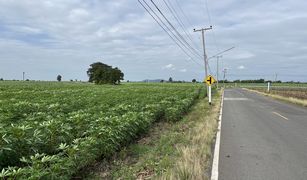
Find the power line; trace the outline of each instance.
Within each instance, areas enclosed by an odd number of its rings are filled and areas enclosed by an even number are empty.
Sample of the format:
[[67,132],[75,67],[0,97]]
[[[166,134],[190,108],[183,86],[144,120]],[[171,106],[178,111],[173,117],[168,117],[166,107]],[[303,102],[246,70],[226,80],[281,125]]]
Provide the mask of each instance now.
[[207,13],[208,18],[210,25],[212,25],[211,18],[208,6],[208,0],[205,0],[205,5]]
[[175,0],[176,3],[179,8],[179,9],[185,18],[188,23],[191,27],[193,26],[191,22],[187,16],[184,12],[179,3],[178,0]]
[[[205,6],[208,18],[210,25],[212,25],[212,21],[209,8],[208,1],[209,0],[204,0],[205,2]],[[217,41],[216,38],[217,40],[214,29],[213,32],[212,30],[213,34],[214,43],[216,47],[217,51],[221,51],[220,50],[217,44]]]
[[[184,49],[171,35],[161,24],[154,16],[145,6],[140,0],[137,1],[141,4],[141,5],[147,12],[156,22],[167,34],[176,44],[190,59],[191,60],[197,64],[201,66],[203,66],[192,58]],[[144,2],[151,10],[163,24],[165,26],[166,26],[169,31],[176,37],[165,24],[160,18],[152,9],[146,2],[147,1],[143,0]]]
[[182,37],[181,39],[179,35],[179,37],[174,34],[174,33],[164,22],[159,16],[149,5],[145,0],[142,1],[147,5],[147,6],[155,15],[159,20],[168,30],[178,41],[180,43],[181,43],[182,46],[188,50],[189,50],[190,53],[194,55],[198,55],[196,54],[182,41]]
[[209,60],[222,54],[235,48],[234,46],[230,48],[216,54],[208,58],[208,60]]
[[213,74],[210,67],[210,64],[208,62],[208,69],[210,74],[212,75]]
[[185,39],[177,30],[173,25],[164,14],[156,4],[153,0],[150,0],[151,2],[162,16],[170,26],[176,33],[185,44],[195,53],[192,53],[200,57],[201,58],[203,57],[188,43]]
[[[180,26],[182,30],[183,30],[185,34],[194,46],[197,47],[197,45],[195,41],[194,42],[191,35],[188,30],[188,32],[185,30],[187,29],[185,25],[178,14],[176,10],[173,6],[171,2],[168,0],[167,1],[167,2],[164,0],[163,1],[173,16]],[[198,51],[199,53],[199,50]]]
[[[149,5],[145,0],[143,0],[143,1],[160,21],[168,30],[169,31],[165,30],[161,24],[152,16],[156,21],[164,30],[171,38],[183,51],[186,55],[190,57],[191,61],[192,61],[201,66],[203,65],[200,64],[196,61],[195,61],[193,57],[186,52],[186,50],[179,44],[180,42],[183,46],[189,50],[190,50],[190,54],[191,52],[191,50],[186,47],[184,43],[180,41],[180,40],[171,30],[161,19],[157,14]],[[169,34],[168,31],[179,41],[179,43]],[[146,11],[150,13],[148,10]]]

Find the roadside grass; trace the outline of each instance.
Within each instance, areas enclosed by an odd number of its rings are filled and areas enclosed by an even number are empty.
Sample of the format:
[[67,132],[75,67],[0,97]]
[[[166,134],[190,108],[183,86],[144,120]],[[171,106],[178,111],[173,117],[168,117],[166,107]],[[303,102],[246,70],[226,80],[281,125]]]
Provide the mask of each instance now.
[[[190,121],[195,121],[194,125],[186,134],[185,138],[187,138],[189,143],[185,144],[181,144],[176,147],[178,152],[179,152],[179,156],[175,158],[175,165],[167,170],[159,179],[195,179],[199,180],[204,179],[210,179],[210,174],[212,158],[212,149],[216,132],[219,109],[220,109],[220,98],[215,97],[214,104],[211,108],[205,100],[196,106],[195,110],[190,113],[187,117]],[[206,109],[206,111],[203,110]]]
[[306,107],[307,107],[307,100],[304,100],[291,97],[287,97],[275,94],[271,94],[266,92],[263,92],[251,89],[246,88],[242,88],[247,90],[250,91],[255,92],[263,95],[266,96],[272,97],[272,98],[283,101],[288,102],[299,105]]
[[123,148],[120,152],[117,153],[110,159],[98,161],[91,167],[87,169],[83,179],[165,179],[169,180],[176,179],[195,179],[199,180],[206,179],[210,179],[210,175],[214,140],[216,132],[218,116],[220,105],[220,93],[215,93],[213,100],[213,105],[208,105],[207,99],[201,98],[197,101],[188,114],[184,116],[181,121],[173,122],[159,122],[154,125],[146,136],[140,139],[135,143]]

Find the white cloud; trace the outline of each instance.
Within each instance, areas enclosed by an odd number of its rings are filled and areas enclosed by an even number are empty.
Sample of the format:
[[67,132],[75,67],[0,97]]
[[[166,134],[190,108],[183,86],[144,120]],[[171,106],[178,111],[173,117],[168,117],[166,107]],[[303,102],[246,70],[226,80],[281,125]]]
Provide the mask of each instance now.
[[178,71],[183,72],[187,72],[187,69],[181,69]]
[[76,8],[78,9],[74,9],[70,11],[69,15],[69,19],[74,22],[80,22],[80,20],[84,20],[88,19],[90,15],[88,11],[84,9]]
[[236,60],[241,59],[249,59],[255,56],[256,55],[250,52],[242,51],[244,52],[240,51],[237,51],[236,54],[230,57],[232,59],[238,59]]
[[245,68],[245,66],[241,65],[236,68],[240,70],[246,69]]
[[17,32],[19,32],[29,34],[38,34],[42,32],[41,30],[36,28],[24,26],[18,26],[16,27],[12,26],[11,28],[15,30]]
[[170,64],[163,66],[162,69],[174,69],[175,68],[173,64]]

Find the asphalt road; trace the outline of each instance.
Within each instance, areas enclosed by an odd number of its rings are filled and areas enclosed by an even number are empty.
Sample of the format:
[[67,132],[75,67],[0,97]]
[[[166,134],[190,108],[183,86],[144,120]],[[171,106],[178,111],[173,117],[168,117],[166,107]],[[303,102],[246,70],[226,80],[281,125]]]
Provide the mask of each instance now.
[[221,138],[219,164],[219,180],[307,180],[307,108],[302,107],[287,103],[278,101],[271,98],[262,96],[258,94],[241,89],[225,89],[221,134]]

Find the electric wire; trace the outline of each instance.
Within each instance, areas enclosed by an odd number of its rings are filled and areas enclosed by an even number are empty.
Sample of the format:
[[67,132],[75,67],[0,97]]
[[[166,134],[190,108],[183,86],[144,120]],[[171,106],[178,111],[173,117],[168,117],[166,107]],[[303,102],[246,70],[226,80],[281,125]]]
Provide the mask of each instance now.
[[189,25],[190,26],[192,27],[193,26],[190,20],[187,15],[186,15],[181,7],[179,2],[177,1],[179,0],[175,0],[176,3],[179,9],[185,18]]
[[176,35],[164,22],[159,16],[150,6],[145,0],[143,0],[143,1],[151,11],[151,12],[155,13],[154,14],[159,20],[168,30],[178,41],[183,46],[188,50],[189,50],[190,53],[194,55],[196,55],[195,52],[194,52],[183,42],[181,38],[176,36]]
[[[180,40],[171,30],[161,19],[156,13],[149,5],[145,0],[143,0],[143,1],[151,11],[160,21],[168,30],[168,31],[164,28],[163,27],[153,16],[148,10],[149,9],[147,9],[143,6],[148,13],[150,13],[150,14],[154,19],[162,28],[172,39],[184,52],[184,53],[190,57],[190,59],[199,65],[202,66],[202,65],[195,61],[193,57],[189,55],[186,51],[168,32],[169,31],[182,45],[186,48],[188,47],[184,46],[186,44],[183,44]],[[142,6],[142,3],[141,4]]]
[[[167,2],[164,0],[163,1],[171,13],[174,18],[178,23],[185,34],[190,41],[196,48],[198,47],[198,46],[194,40],[193,39],[190,33],[188,33],[190,32],[185,30],[187,29],[185,25],[178,14],[172,3],[168,0],[167,1]],[[198,49],[197,49],[198,51],[199,53],[200,51]]]
[[151,2],[162,16],[170,26],[176,33],[185,44],[193,51],[195,55],[199,56],[201,58],[203,57],[188,43],[185,39],[177,30],[173,25],[164,14],[156,4],[153,0],[150,0]]
[[[212,25],[212,21],[209,8],[208,1],[209,0],[204,0],[205,2],[205,6],[208,18],[210,25]],[[217,52],[221,50],[220,49],[217,43],[217,40],[215,39],[217,39],[215,34],[215,30],[212,31],[213,35],[214,43],[216,47]]]
[[[171,35],[162,25],[155,17],[145,6],[140,0],[137,1],[141,4],[141,5],[147,12],[156,22],[163,30],[163,31],[167,33],[167,34],[176,44],[190,59],[190,60],[199,65],[202,66],[201,64],[194,60],[194,58],[186,52],[186,51]],[[159,17],[159,15],[158,17],[154,11],[153,11],[154,13],[160,20],[169,30],[171,32],[170,30]],[[146,0],[143,0],[146,5],[152,10],[149,5],[144,1]]]

